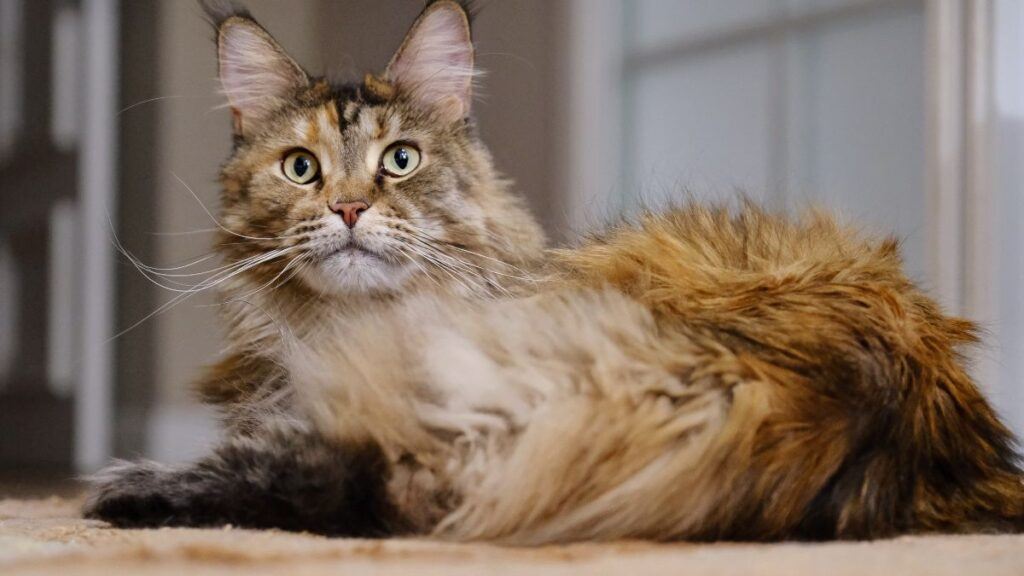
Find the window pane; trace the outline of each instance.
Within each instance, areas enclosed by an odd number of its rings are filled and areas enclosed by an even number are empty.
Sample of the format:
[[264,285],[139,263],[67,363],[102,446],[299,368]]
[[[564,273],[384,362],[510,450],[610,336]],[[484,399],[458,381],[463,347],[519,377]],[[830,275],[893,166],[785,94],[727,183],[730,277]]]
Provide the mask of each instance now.
[[741,29],[784,20],[788,17],[797,17],[811,13],[817,13],[864,3],[864,0],[624,0],[624,7],[633,24],[633,48],[643,50],[659,48],[669,44],[701,38],[707,38]]
[[[922,278],[925,267],[925,78],[925,25],[923,4],[878,5],[856,12],[827,17],[770,38],[745,37],[742,41],[676,55],[673,59],[635,60],[626,75],[625,128],[628,138],[623,151],[629,194],[652,201],[685,187],[701,198],[733,198],[738,188],[754,198],[783,201],[793,209],[815,203],[836,209],[874,230],[896,233],[902,239],[911,274]],[[752,18],[754,3],[683,3],[671,9],[665,2],[663,18],[633,30],[652,38],[671,34],[684,36],[699,27]],[[789,0],[791,10],[817,10],[835,7],[843,0]],[[683,4],[708,8],[703,18],[695,11],[685,20]],[[642,9],[652,10],[661,3],[651,0],[641,3]]]
[[659,199],[682,188],[689,189],[701,198],[734,197],[736,188],[743,188],[757,198],[765,190],[769,167],[769,122],[766,97],[769,87],[769,70],[766,46],[761,43],[750,43],[734,49],[720,50],[700,58],[684,59],[675,64],[649,67],[637,73],[634,91],[627,98],[627,129],[632,139],[627,145],[627,172],[630,176],[630,192],[648,201]]
[[839,209],[857,221],[873,224],[881,231],[894,231],[905,239],[904,249],[911,271],[919,276],[925,265],[925,110],[924,48],[925,28],[923,9],[913,7],[901,9],[884,9],[862,16],[852,17],[797,36],[789,45],[790,76],[788,116],[791,175],[785,191],[792,207],[813,200]]
[[760,23],[772,14],[773,0],[636,0],[625,4],[625,10],[633,10],[631,16],[635,27],[633,33],[636,48],[647,49],[678,41],[701,37],[716,32],[727,31],[736,27]]

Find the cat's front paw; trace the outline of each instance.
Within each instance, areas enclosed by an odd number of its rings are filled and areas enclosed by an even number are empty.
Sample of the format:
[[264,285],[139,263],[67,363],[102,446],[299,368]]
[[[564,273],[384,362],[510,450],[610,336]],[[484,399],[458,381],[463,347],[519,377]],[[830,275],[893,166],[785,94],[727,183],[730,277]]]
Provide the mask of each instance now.
[[175,509],[170,494],[166,493],[169,470],[164,466],[151,462],[131,462],[121,461],[108,467],[90,478],[91,489],[83,508],[83,517],[102,520],[119,527],[148,527],[165,525],[171,522],[175,516]]

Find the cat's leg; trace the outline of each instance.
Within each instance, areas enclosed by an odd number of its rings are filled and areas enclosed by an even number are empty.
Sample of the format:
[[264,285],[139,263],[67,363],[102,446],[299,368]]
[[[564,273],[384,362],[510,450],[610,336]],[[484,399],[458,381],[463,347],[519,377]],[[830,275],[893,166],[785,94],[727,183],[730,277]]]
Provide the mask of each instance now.
[[92,478],[93,489],[83,510],[86,517],[104,520],[120,527],[175,526],[233,526],[308,531],[332,535],[364,536],[383,536],[402,531],[402,523],[387,497],[386,486],[389,476],[389,466],[378,446],[368,443],[341,445],[294,426],[276,426],[249,437],[232,437],[216,448],[214,452],[193,464],[177,467],[146,461],[117,463]]

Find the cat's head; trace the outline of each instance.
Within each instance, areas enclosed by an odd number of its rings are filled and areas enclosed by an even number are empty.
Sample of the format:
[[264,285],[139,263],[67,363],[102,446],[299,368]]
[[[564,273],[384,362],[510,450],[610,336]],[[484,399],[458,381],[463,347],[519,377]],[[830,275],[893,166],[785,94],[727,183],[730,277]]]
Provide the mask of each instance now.
[[222,169],[221,249],[249,283],[273,289],[291,281],[326,296],[393,293],[418,283],[446,286],[472,292],[488,292],[519,265],[538,256],[544,239],[536,223],[495,172],[491,158],[476,137],[469,119],[475,71],[469,16],[463,4],[452,0],[429,2],[384,71],[348,85],[309,76],[256,21],[238,9],[215,16],[220,79],[233,116],[234,151]]

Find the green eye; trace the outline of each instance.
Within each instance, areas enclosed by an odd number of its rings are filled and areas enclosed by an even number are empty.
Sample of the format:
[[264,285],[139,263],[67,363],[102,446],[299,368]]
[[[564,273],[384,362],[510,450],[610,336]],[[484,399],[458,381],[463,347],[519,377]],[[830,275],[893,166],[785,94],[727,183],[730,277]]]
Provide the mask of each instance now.
[[392,145],[386,149],[381,159],[381,166],[385,174],[392,177],[403,177],[412,173],[420,164],[420,151],[410,144],[404,143],[399,143]]
[[293,182],[300,185],[309,183],[315,180],[319,177],[319,164],[315,156],[311,153],[305,150],[294,150],[285,157],[282,163],[282,169],[286,177]]

